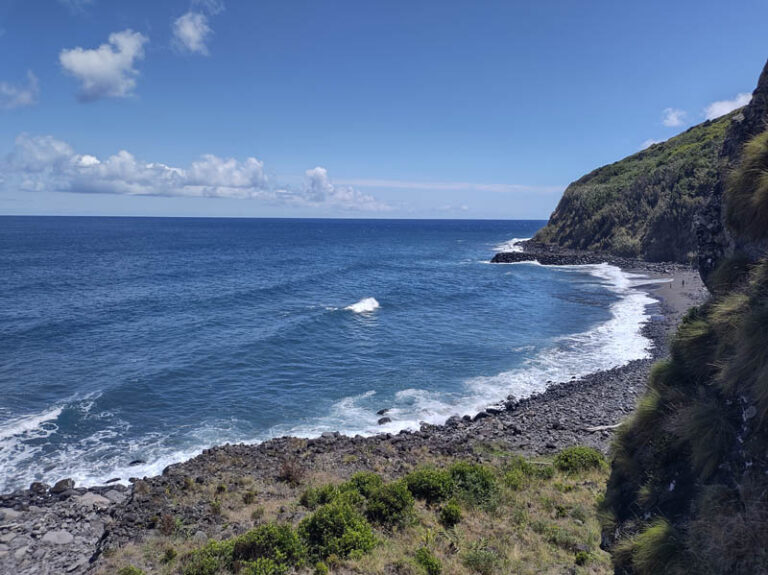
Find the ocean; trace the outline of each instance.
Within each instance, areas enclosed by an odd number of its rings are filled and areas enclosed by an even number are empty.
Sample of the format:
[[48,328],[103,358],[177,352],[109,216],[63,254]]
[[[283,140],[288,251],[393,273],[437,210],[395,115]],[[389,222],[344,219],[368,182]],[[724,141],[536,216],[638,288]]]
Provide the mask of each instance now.
[[[521,398],[558,382],[648,356],[650,342],[640,332],[654,299],[633,287],[639,280],[609,265],[552,267],[530,264],[488,264],[495,251],[515,248],[516,239],[531,237],[544,221],[225,219],[61,217],[0,217],[0,493],[27,486],[32,481],[73,477],[81,486],[160,473],[166,465],[192,457],[206,447],[227,442],[257,442],[279,435],[316,436],[328,430],[362,435],[419,428],[420,422],[441,423],[452,415],[474,414],[512,394]],[[382,409],[392,421],[378,425]]]

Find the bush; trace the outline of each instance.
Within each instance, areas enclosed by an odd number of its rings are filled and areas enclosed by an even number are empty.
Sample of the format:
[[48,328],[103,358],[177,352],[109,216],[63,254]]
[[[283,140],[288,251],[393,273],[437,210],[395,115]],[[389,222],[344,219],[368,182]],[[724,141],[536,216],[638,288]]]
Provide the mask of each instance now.
[[134,566],[126,566],[118,570],[117,575],[145,575],[144,571]]
[[303,492],[299,499],[299,503],[308,509],[313,510],[322,505],[329,503],[337,498],[340,489],[334,485],[328,484],[319,487],[309,488]]
[[381,488],[384,482],[378,474],[371,472],[358,472],[353,475],[348,482],[341,485],[339,489],[343,492],[355,491],[364,497],[369,498],[375,492]]
[[414,498],[403,482],[396,482],[384,485],[371,492],[366,507],[366,514],[369,520],[386,526],[405,525],[413,516]]
[[301,463],[293,459],[287,459],[281,465],[278,474],[278,480],[282,481],[294,487],[300,485],[306,476],[306,470]]
[[364,553],[369,551],[375,546],[375,538],[370,525],[364,517],[351,505],[347,501],[338,500],[322,506],[310,516],[302,520],[299,526],[299,534],[307,545],[311,554],[319,558],[325,558],[334,555],[345,558],[354,551]]
[[581,566],[585,565],[590,562],[591,556],[589,552],[581,550],[577,552],[574,560],[575,564]]
[[415,558],[417,563],[426,571],[427,575],[440,575],[442,572],[442,564],[438,558],[426,547],[421,547],[416,551]]
[[481,575],[494,575],[499,572],[498,565],[500,561],[496,552],[486,546],[482,540],[472,545],[468,550],[463,553],[462,560],[463,565],[472,571]]
[[429,504],[438,503],[447,499],[451,494],[453,490],[453,481],[449,472],[447,471],[430,467],[423,467],[413,471],[405,476],[404,480],[410,492],[417,498],[425,501]]
[[231,568],[233,564],[232,555],[235,543],[234,539],[220,541],[211,541],[201,548],[185,556],[183,562],[184,567],[183,570],[184,575],[217,575],[223,570]]
[[450,467],[449,471],[457,496],[468,503],[478,505],[487,505],[492,503],[497,492],[496,479],[493,470],[483,465],[466,462],[457,462]]
[[328,567],[325,563],[321,561],[322,562],[317,562],[315,566],[315,575],[328,575],[329,571]]
[[726,216],[728,223],[732,228],[745,234],[755,240],[764,239],[768,233],[768,175],[768,129],[753,138],[744,145],[742,158],[740,166],[732,172],[728,180],[725,197],[726,203]]
[[247,562],[240,565],[239,575],[287,575],[289,568],[285,565],[278,563],[271,559],[267,558],[259,558],[254,561]]
[[574,474],[595,469],[604,469],[607,465],[606,460],[600,452],[593,448],[582,446],[575,446],[563,450],[557,454],[554,460],[554,466],[558,469],[567,473]]
[[269,559],[279,566],[299,566],[303,564],[306,553],[305,547],[292,527],[288,525],[279,525],[271,523],[259,526],[236,538],[232,552],[232,556],[235,561],[255,561],[260,558]]
[[456,501],[451,500],[444,505],[440,511],[439,518],[441,524],[447,528],[451,528],[458,524],[462,519],[462,512],[460,507]]

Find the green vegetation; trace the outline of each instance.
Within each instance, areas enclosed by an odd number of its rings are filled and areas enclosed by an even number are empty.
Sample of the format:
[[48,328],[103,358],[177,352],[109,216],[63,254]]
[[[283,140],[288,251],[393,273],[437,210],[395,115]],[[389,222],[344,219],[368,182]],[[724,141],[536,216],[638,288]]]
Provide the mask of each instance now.
[[753,240],[762,240],[768,237],[768,129],[750,140],[744,145],[741,163],[729,176],[726,191],[726,216],[729,227]]
[[422,467],[408,474],[404,479],[407,486],[413,496],[430,504],[442,502],[451,496],[453,489],[453,481],[450,473],[444,470],[431,467]]
[[671,139],[657,144],[615,163],[597,169],[569,185],[549,222],[534,238],[539,241],[569,248],[604,251],[623,256],[640,256],[653,261],[663,260],[685,262],[691,261],[696,251],[696,240],[693,229],[693,219],[705,196],[718,182],[718,155],[731,119],[737,111],[716,120],[704,122]]
[[604,456],[598,451],[592,448],[581,446],[574,446],[563,450],[554,458],[554,466],[558,469],[567,473],[575,474],[594,469],[599,469],[606,466],[606,462]]
[[[601,534],[596,505],[605,485],[607,470],[599,466],[582,466],[577,473],[558,470],[551,459],[532,460],[484,445],[478,447],[483,462],[424,456],[426,465],[385,478],[375,472],[357,472],[344,480],[337,476],[305,474],[303,488],[276,477],[258,485],[246,479],[229,477],[192,490],[183,481],[173,497],[184,497],[195,506],[209,502],[223,482],[228,488],[218,493],[220,508],[215,520],[243,527],[258,510],[253,527],[238,535],[202,543],[192,535],[197,528],[181,525],[164,533],[159,529],[143,543],[131,544],[102,558],[99,575],[117,573],[127,565],[163,575],[302,575],[340,573],[427,575],[447,573],[458,575],[509,573],[573,572],[579,575],[609,573],[609,556],[599,548]],[[512,473],[520,480],[513,486],[509,479]]]
[[641,574],[666,573],[689,573],[764,572],[768,563],[768,501],[761,495],[768,491],[767,437],[764,430],[768,408],[768,262],[764,259],[755,265],[744,280],[744,274],[733,274],[717,298],[702,307],[690,309],[671,344],[671,358],[655,366],[649,381],[649,390],[630,421],[622,427],[613,449],[612,470],[603,508],[605,538],[623,534],[612,548],[617,571]]
[[426,547],[421,547],[416,551],[415,558],[417,563],[426,571],[427,575],[440,575],[442,572],[442,564],[438,558]]

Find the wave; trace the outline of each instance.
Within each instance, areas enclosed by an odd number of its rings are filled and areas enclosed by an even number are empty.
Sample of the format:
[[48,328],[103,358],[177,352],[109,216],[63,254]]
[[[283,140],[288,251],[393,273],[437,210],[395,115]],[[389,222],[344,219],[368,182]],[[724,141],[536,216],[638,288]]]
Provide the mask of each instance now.
[[367,297],[343,309],[351,311],[355,313],[370,313],[374,311],[380,307],[379,302],[375,298],[371,297]]
[[527,238],[513,238],[497,245],[493,249],[497,252],[523,252],[523,247],[519,245],[521,242],[526,241],[532,239],[529,237]]
[[464,382],[463,389],[457,392],[439,392],[421,389],[407,389],[397,392],[385,415],[393,420],[380,425],[377,411],[382,405],[374,399],[375,391],[345,398],[335,403],[326,415],[301,425],[281,425],[272,430],[270,436],[287,435],[314,437],[325,431],[340,431],[351,435],[358,434],[395,433],[404,429],[417,430],[423,422],[440,425],[453,415],[474,414],[496,404],[510,394],[522,398],[544,391],[548,386],[624,365],[632,361],[650,357],[651,341],[642,334],[642,327],[648,319],[647,307],[657,301],[635,287],[650,282],[645,276],[629,273],[609,264],[575,266],[549,266],[564,272],[587,272],[620,298],[610,308],[611,318],[585,332],[559,337],[548,347],[526,361],[518,368],[491,376],[474,377]]

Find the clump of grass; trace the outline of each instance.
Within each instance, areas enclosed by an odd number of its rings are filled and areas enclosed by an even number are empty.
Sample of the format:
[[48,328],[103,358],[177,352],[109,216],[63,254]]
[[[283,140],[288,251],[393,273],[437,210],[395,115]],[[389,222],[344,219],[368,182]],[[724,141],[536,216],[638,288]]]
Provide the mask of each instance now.
[[496,551],[488,546],[486,541],[481,539],[471,544],[467,550],[463,552],[461,559],[463,565],[473,572],[482,575],[492,575],[498,573],[501,559]]
[[554,466],[565,473],[576,474],[592,470],[605,468],[607,464],[603,455],[596,449],[584,446],[575,446],[564,449],[556,455],[554,462]]
[[726,216],[729,226],[755,240],[760,240],[768,237],[768,129],[749,140],[744,146],[740,165],[729,176],[726,189]]
[[126,566],[118,570],[117,575],[145,575],[145,572],[141,569],[134,566]]
[[278,476],[278,480],[282,481],[294,487],[300,485],[306,476],[306,469],[297,459],[288,459],[283,461],[279,469]]

